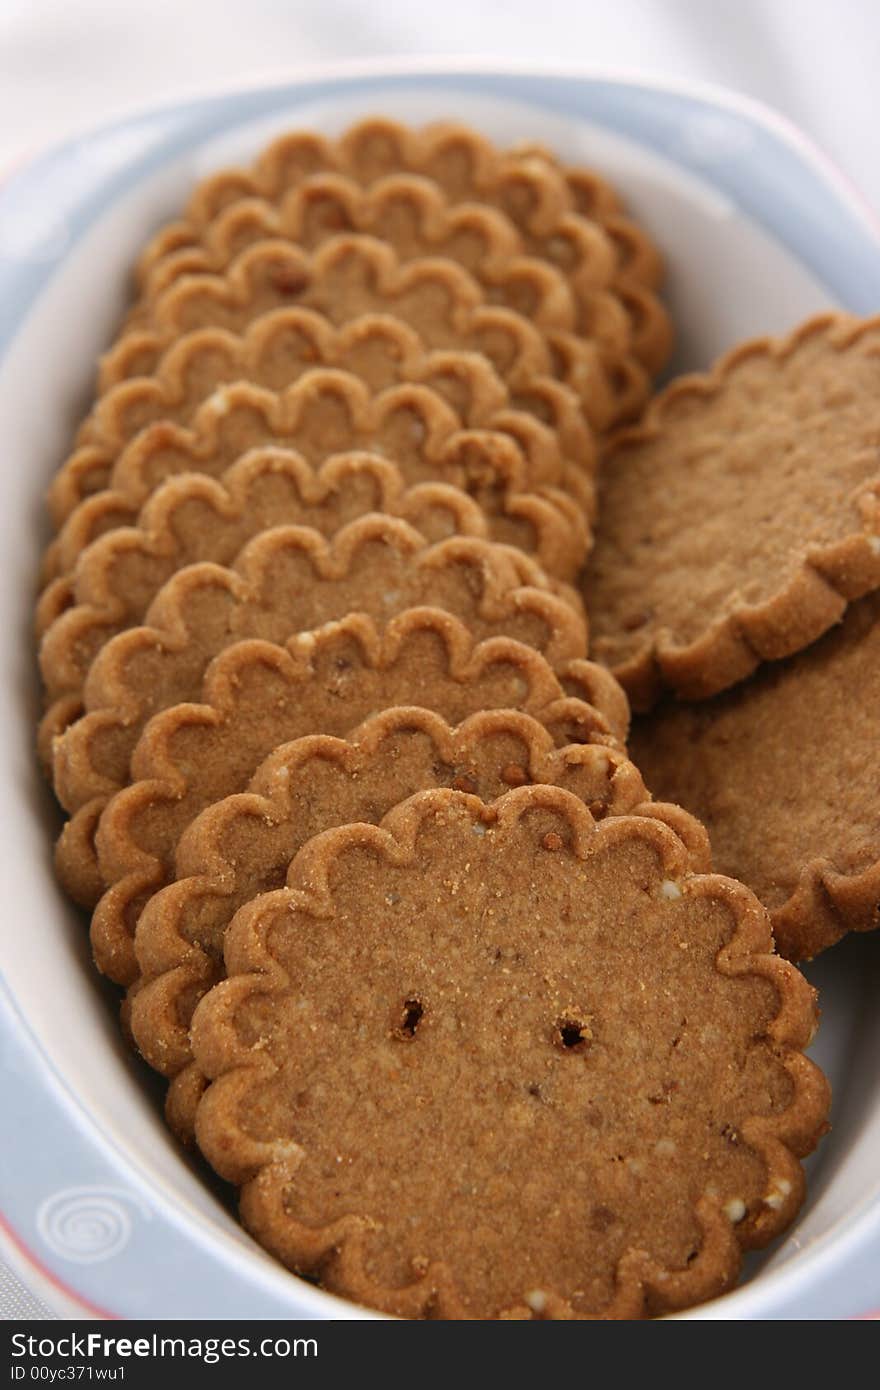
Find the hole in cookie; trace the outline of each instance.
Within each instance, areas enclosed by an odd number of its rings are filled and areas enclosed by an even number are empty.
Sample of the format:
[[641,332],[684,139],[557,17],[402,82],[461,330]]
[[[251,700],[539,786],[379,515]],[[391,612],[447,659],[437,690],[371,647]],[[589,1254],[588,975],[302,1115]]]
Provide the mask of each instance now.
[[405,1040],[413,1040],[424,1013],[422,1002],[416,998],[409,998],[404,1001],[401,1020],[396,1031],[399,1037]]
[[554,1032],[554,1043],[563,1050],[584,1052],[588,1050],[592,1037],[592,1032],[588,1024],[584,1021],[571,1016],[564,1016],[557,1021]]
[[646,611],[639,611],[627,614],[622,620],[621,625],[624,631],[630,632],[634,632],[643,627],[650,621],[650,614]]
[[452,789],[472,794],[477,794],[478,790],[478,784],[476,778],[468,773],[463,771],[455,772],[450,784]]
[[309,286],[309,277],[303,272],[281,267],[272,275],[272,282],[278,294],[287,298],[299,297]]

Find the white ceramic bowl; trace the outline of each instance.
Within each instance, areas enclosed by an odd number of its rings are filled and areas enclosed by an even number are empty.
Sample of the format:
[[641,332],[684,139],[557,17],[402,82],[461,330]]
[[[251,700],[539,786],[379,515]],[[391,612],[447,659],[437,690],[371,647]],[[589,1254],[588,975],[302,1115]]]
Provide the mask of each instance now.
[[[172,1143],[160,1121],[160,1087],[127,1051],[118,1034],[115,997],[90,968],[86,923],[63,899],[51,876],[51,845],[59,818],[32,755],[38,696],[29,627],[38,557],[47,533],[41,497],[88,402],[94,360],[119,322],[134,254],[156,225],[178,213],[193,182],[212,168],[252,155],[269,136],[292,124],[336,132],[362,113],[384,112],[413,121],[452,116],[468,121],[503,143],[526,136],[544,141],[567,159],[605,169],[669,257],[668,294],[679,331],[676,368],[699,368],[743,335],[785,330],[812,311],[837,303],[864,314],[880,307],[880,231],[838,174],[792,130],[771,113],[724,94],[591,74],[386,65],[308,77],[280,86],[234,91],[141,115],[76,139],[34,161],[0,188],[0,516],[4,530],[0,622],[4,700],[0,722],[0,767],[6,791],[2,843],[4,895],[0,1032],[2,1244],[6,1255],[61,1315],[137,1317],[372,1317],[299,1281],[268,1259],[239,1228],[229,1210]],[[694,1318],[815,1317],[864,1314],[880,1305],[880,980],[876,939],[846,941],[808,971],[823,993],[824,1021],[815,1052],[835,1084],[834,1131],[812,1162],[809,1202],[793,1233],[770,1253],[754,1260],[743,1288],[687,1316]]]

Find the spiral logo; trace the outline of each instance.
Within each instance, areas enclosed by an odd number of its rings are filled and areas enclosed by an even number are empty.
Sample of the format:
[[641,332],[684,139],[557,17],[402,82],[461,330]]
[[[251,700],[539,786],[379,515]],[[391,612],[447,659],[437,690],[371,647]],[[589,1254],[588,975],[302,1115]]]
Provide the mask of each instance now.
[[46,1199],[38,1209],[36,1219],[37,1229],[44,1242],[56,1254],[70,1261],[83,1264],[95,1263],[110,1259],[124,1249],[130,1240],[132,1229],[131,1207],[149,1218],[150,1213],[138,1200],[124,1190],[88,1186],[63,1190]]

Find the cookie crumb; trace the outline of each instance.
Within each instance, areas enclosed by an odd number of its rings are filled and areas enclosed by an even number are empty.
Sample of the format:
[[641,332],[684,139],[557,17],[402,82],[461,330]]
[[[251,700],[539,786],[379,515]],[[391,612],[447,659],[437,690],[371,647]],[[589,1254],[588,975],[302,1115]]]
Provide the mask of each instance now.
[[231,408],[231,404],[228,390],[224,387],[220,387],[213,392],[208,398],[206,404],[210,409],[214,415],[222,417],[229,413]]
[[785,1200],[790,1194],[792,1189],[790,1181],[786,1179],[779,1179],[774,1187],[764,1198],[764,1204],[774,1210],[779,1210],[783,1205]]
[[724,1207],[724,1212],[732,1224],[737,1224],[745,1218],[747,1211],[746,1203],[740,1198],[732,1198]]
[[672,880],[668,879],[664,879],[660,885],[659,893],[661,898],[668,900],[675,900],[682,898],[682,892],[680,886]]

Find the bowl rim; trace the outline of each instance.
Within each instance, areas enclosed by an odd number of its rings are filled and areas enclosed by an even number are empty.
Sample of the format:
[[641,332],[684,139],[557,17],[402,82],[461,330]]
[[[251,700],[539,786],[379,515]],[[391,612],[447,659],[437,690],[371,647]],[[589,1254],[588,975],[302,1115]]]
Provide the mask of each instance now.
[[[570,63],[490,60],[476,56],[374,58],[267,71],[261,78],[226,82],[213,88],[180,92],[151,103],[137,103],[99,122],[89,122],[9,169],[0,184],[0,211],[49,176],[53,165],[86,144],[114,139],[128,130],[164,119],[174,125],[168,136],[176,152],[195,146],[211,132],[198,133],[199,114],[223,110],[232,115],[224,128],[231,130],[267,112],[233,114],[236,100],[260,95],[281,105],[308,98],[309,89],[328,83],[348,85],[353,95],[361,82],[388,79],[473,79],[480,76],[536,81],[575,81],[697,102],[714,111],[739,117],[770,134],[852,220],[880,263],[880,218],[842,170],[789,119],[759,101],[708,82],[676,79],[628,69]],[[18,1007],[0,969],[0,1041],[10,1037],[21,1047],[42,1103],[72,1131],[76,1129],[118,1182],[149,1193],[151,1205],[163,1208],[168,1223],[222,1264],[229,1292],[243,1281],[256,1286],[289,1276],[280,1269],[265,1269],[266,1281],[252,1261],[244,1272],[230,1257],[233,1242],[191,1231],[191,1217],[183,1199],[149,1185],[146,1168],[101,1131],[47,1056],[35,1032]],[[880,1198],[868,1192],[824,1234],[782,1266],[681,1317],[694,1320],[792,1316],[799,1296],[818,1278],[826,1282],[865,1259],[867,1251],[880,1252]],[[0,1251],[60,1316],[124,1317],[89,1301],[62,1264],[62,1273],[38,1253],[0,1209]],[[53,257],[31,262],[7,313],[0,314],[0,362],[53,272]],[[110,183],[88,216],[77,219],[80,236],[115,200],[170,157],[168,150],[150,148]],[[311,1316],[369,1318],[378,1316],[318,1290],[310,1291]],[[9,278],[0,262],[0,311],[9,299]],[[27,1150],[19,1133],[14,1138],[23,1159]]]

